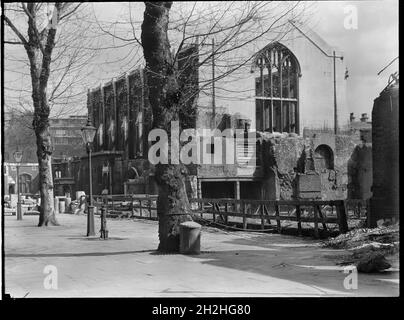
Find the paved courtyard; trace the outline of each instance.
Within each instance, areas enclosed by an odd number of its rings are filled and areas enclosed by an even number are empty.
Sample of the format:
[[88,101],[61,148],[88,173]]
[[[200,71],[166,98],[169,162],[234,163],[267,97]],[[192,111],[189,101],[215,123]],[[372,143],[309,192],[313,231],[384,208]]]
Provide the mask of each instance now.
[[[5,216],[5,291],[13,297],[112,297],[137,297],[266,296],[397,296],[399,292],[398,265],[381,274],[358,274],[358,289],[344,289],[345,269],[335,264],[347,251],[321,248],[319,241],[287,235],[222,231],[212,228],[202,228],[201,254],[194,256],[175,254],[160,254],[155,251],[158,245],[157,222],[145,220],[108,220],[110,240],[104,241],[96,237],[86,238],[86,216],[59,214],[60,227],[36,228],[38,216],[24,216],[23,221],[17,221],[15,216]],[[57,289],[45,289],[44,282],[50,270],[57,270]],[[100,219],[96,216],[96,230],[100,229]]]

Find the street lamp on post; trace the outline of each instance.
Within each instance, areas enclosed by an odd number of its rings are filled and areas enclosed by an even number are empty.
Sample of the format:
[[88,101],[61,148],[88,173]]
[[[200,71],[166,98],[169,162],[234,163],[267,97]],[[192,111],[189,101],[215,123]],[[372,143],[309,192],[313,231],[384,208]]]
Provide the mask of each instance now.
[[90,118],[89,116],[86,125],[81,130],[83,140],[86,145],[88,155],[89,163],[89,198],[90,196],[87,217],[87,236],[95,236],[94,227],[94,209],[92,201],[92,173],[91,154],[91,150],[93,141],[96,133],[96,129],[91,122]]
[[16,211],[17,220],[22,220],[22,216],[21,203],[20,195],[19,176],[19,169],[23,154],[23,152],[18,150],[13,153],[14,160],[16,161],[17,165],[17,177],[16,181],[17,189],[17,193],[18,197],[17,202],[17,213]]

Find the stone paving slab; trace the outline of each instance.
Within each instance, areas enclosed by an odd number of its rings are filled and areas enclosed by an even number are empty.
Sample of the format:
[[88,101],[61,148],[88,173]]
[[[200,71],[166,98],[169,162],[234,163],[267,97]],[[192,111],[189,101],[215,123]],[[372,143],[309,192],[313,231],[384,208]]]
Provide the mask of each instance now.
[[[136,219],[108,220],[110,240],[102,240],[97,237],[86,237],[86,216],[80,215],[59,214],[58,219],[62,226],[40,228],[36,227],[38,216],[25,216],[22,221],[17,221],[15,216],[5,216],[5,282],[6,292],[13,297],[187,297],[238,296],[243,297],[268,296],[399,296],[398,269],[392,269],[380,274],[358,274],[358,290],[346,290],[343,285],[345,277],[344,268],[335,264],[348,251],[322,248],[317,240],[284,235],[225,231],[206,227],[202,228],[201,255],[161,254],[155,251],[158,245],[158,223],[154,221]],[[45,289],[44,282],[49,273],[44,273],[45,266],[55,266],[58,275],[57,289]],[[97,231],[100,224],[99,216],[95,217]]]

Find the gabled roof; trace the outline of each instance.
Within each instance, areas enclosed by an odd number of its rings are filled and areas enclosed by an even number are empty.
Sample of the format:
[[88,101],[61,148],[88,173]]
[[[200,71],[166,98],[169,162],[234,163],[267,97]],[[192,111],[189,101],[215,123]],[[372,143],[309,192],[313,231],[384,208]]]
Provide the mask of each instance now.
[[321,37],[321,36],[308,26],[306,25],[293,20],[289,20],[289,23],[304,37],[311,43],[326,55],[331,56],[333,55],[333,51],[335,50],[337,55],[341,55],[343,53],[336,47],[331,45]]

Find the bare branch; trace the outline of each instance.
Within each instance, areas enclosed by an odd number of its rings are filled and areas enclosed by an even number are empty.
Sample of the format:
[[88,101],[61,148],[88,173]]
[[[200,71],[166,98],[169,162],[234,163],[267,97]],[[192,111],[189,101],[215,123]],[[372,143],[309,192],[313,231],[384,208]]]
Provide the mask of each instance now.
[[7,16],[3,15],[4,19],[6,22],[17,36],[21,41],[24,45],[28,45],[28,43],[24,36],[21,33],[14,25]]
[[132,31],[134,38],[139,45],[142,46],[142,44],[138,38],[136,37],[134,25],[132,18],[131,11],[131,6],[129,1],[129,12],[130,24],[132,28]]
[[4,40],[4,43],[8,44],[19,45],[24,45],[24,43],[20,41],[12,41]]
[[28,18],[28,23],[30,28],[35,34],[37,38],[37,43],[43,55],[44,53],[44,49],[42,43],[43,36],[39,33],[36,23],[36,17],[35,4],[31,3],[28,4],[27,8],[24,3],[21,3],[24,11],[27,14]]
[[[61,16],[59,19],[60,20],[64,19],[71,15],[75,12],[77,11],[77,9],[84,3],[80,3],[70,11],[67,13]],[[67,7],[68,3],[66,3],[65,8],[64,6],[61,10],[63,13]]]

